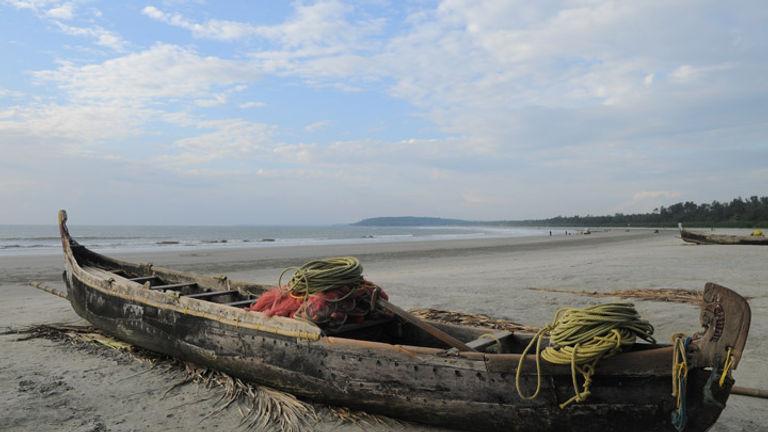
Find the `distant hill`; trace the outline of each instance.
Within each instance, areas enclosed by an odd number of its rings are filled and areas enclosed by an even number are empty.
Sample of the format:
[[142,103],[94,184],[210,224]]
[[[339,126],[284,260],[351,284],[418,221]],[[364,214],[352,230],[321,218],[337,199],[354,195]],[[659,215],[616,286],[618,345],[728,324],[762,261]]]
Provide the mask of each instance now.
[[465,220],[430,217],[401,216],[399,217],[380,217],[364,219],[352,224],[356,226],[445,226],[468,225],[478,224],[475,222]]

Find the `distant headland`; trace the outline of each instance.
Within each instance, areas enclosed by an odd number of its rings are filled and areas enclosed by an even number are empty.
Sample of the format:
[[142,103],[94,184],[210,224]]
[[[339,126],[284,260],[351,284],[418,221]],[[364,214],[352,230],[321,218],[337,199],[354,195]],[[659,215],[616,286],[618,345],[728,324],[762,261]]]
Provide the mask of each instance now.
[[396,217],[379,217],[364,219],[350,225],[359,226],[385,226],[389,227],[394,226],[458,226],[482,224],[484,222],[477,222],[458,219],[452,219],[433,217],[400,216]]

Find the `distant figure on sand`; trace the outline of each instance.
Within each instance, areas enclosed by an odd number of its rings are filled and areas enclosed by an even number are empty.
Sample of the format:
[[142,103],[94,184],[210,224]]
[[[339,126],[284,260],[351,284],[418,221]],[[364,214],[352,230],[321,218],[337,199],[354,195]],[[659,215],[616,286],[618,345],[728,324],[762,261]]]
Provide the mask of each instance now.
[[550,229],[549,234],[549,236],[552,236],[552,232]]

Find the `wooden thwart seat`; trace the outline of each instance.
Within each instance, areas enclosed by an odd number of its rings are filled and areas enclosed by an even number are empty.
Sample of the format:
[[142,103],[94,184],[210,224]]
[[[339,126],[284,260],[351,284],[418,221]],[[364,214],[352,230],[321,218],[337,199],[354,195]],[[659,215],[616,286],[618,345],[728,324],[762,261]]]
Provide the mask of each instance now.
[[253,299],[242,300],[233,302],[225,303],[226,305],[231,306],[238,307],[243,306],[247,306],[257,301],[258,300],[257,298],[253,298]]
[[159,280],[158,276],[152,275],[154,276],[148,276],[132,278],[129,278],[129,280],[134,282],[141,283],[154,280]]
[[500,344],[500,352],[503,352],[506,343],[513,335],[513,333],[508,331],[498,331],[491,333],[487,333],[472,341],[466,343],[467,346],[477,351],[483,351],[490,347]]
[[177,290],[186,287],[192,287],[197,285],[197,283],[177,283],[175,284],[156,285],[149,288],[152,290]]
[[192,294],[186,295],[185,297],[189,298],[204,299],[208,299],[214,297],[240,293],[236,290],[228,290],[226,291],[214,291]]

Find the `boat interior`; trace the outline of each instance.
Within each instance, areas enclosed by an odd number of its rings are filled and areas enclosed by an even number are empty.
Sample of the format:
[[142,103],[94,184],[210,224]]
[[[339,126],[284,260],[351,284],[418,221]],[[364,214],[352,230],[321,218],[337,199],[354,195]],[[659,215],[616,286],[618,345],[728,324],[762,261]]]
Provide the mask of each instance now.
[[[222,278],[215,278],[154,267],[147,264],[136,264],[120,261],[95,253],[73,241],[71,246],[75,258],[82,269],[99,277],[111,277],[116,280],[124,279],[142,286],[150,290],[236,308],[247,308],[257,300],[260,294],[266,291],[270,286],[233,281],[226,281],[226,289],[222,289]],[[410,346],[446,349],[452,348],[419,325],[404,319],[396,315],[383,319],[367,320],[361,323],[349,323],[333,328],[321,328],[326,336]],[[441,323],[429,320],[428,324],[460,341],[473,351],[489,353],[506,354],[522,353],[533,335],[508,331]],[[662,346],[638,341],[630,351],[646,350]]]

